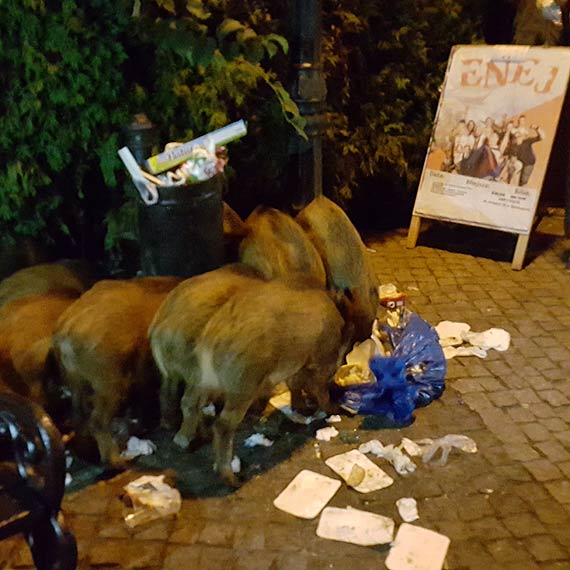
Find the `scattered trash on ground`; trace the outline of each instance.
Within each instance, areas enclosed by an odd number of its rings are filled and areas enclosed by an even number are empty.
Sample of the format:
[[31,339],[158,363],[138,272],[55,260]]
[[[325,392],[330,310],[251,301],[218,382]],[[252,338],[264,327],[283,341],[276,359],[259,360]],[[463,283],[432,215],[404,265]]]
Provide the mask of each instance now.
[[418,457],[422,456],[423,452],[422,447],[412,440],[404,437],[401,442],[400,446],[412,457]]
[[393,284],[386,284],[379,288],[380,303],[387,308],[382,326],[379,320],[375,321],[370,339],[355,347],[347,358],[347,364],[340,367],[335,376],[335,383],[341,388],[340,405],[349,412],[382,416],[394,427],[403,427],[413,422],[413,413],[416,408],[425,406],[442,395],[445,387],[446,361],[437,333],[433,327],[405,307],[405,295],[399,292]]
[[419,519],[419,516],[417,508],[417,501],[413,498],[401,498],[396,501],[396,505],[398,509],[400,516],[404,522],[412,522]]
[[476,356],[480,358],[486,358],[488,351],[492,349],[499,351],[507,351],[510,345],[510,334],[503,329],[497,328],[492,328],[482,332],[473,332],[467,323],[448,321],[441,321],[435,328],[446,359],[448,360],[457,356]]
[[325,460],[325,464],[346,481],[349,486],[362,493],[367,493],[385,488],[393,484],[394,480],[379,467],[358,450],[355,449],[348,452],[331,457]]
[[245,447],[250,448],[258,446],[268,447],[272,446],[274,442],[266,437],[266,436],[260,433],[254,433],[247,438],[243,443]]
[[393,520],[384,516],[348,507],[346,508],[326,507],[320,517],[316,533],[321,538],[346,542],[363,546],[371,546],[390,543],[393,539],[395,525]]
[[448,537],[433,531],[404,522],[399,528],[385,563],[386,567],[390,570],[442,570],[446,555],[450,542]]
[[156,444],[149,440],[140,439],[135,436],[131,436],[127,443],[127,447],[121,454],[121,456],[130,459],[143,455],[145,456],[153,454],[157,450]]
[[300,518],[309,519],[314,519],[332,498],[341,486],[341,481],[307,470],[303,470],[295,476],[295,477],[273,502],[274,506],[279,509]]
[[322,459],[322,454],[320,446],[317,442],[314,443],[315,457],[318,459]]
[[338,423],[342,421],[342,419],[340,415],[332,415],[327,418],[326,417],[326,422],[329,423]]
[[70,473],[66,473],[65,480],[65,486],[69,486],[72,483],[73,479]]
[[240,473],[241,469],[241,461],[239,457],[238,456],[234,456],[232,460],[230,465],[233,473],[235,474]]
[[[427,438],[415,442],[424,446],[422,459],[424,463],[431,463],[434,465],[444,466],[447,462],[449,454],[454,448],[467,453],[476,453],[478,450],[476,442],[472,439],[464,435],[449,434],[441,438],[434,440]],[[441,457],[437,460],[433,460],[437,453],[441,448]]]
[[164,482],[164,475],[158,476],[142,476],[126,485],[124,488],[133,505],[133,511],[125,516],[125,521],[128,527],[132,528],[153,520],[165,517],[169,515],[178,513],[181,507],[181,497],[179,491]]
[[209,417],[215,417],[216,415],[216,409],[214,403],[207,404],[209,405],[203,407],[201,411],[202,415]]
[[324,441],[329,441],[340,433],[338,431],[334,426],[328,426],[330,427],[321,428],[316,431],[315,436],[317,440]]
[[398,474],[405,475],[414,472],[416,469],[416,465],[408,456],[404,454],[400,448],[393,445],[384,446],[379,440],[371,440],[371,441],[361,444],[358,449],[361,453],[366,454],[371,453],[377,457],[386,459],[390,462]]
[[308,425],[314,422],[326,418],[326,413],[319,411],[311,416],[305,416],[291,409],[291,394],[289,390],[288,390],[274,396],[269,400],[269,404],[274,408],[278,410],[282,413],[289,419],[295,423],[306,425]]

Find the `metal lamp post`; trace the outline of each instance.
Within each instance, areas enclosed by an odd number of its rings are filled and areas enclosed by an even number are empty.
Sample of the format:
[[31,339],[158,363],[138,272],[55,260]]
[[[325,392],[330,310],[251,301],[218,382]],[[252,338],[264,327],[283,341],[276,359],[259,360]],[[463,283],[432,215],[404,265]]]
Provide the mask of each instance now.
[[322,0],[294,0],[293,13],[292,54],[295,75],[291,89],[291,96],[298,106],[302,116],[306,121],[307,141],[298,136],[293,140],[291,152],[292,156],[289,188],[292,210],[297,211],[316,197],[322,194],[322,138],[323,120],[322,111],[326,96],[326,86],[323,74],[321,42],[322,34]]

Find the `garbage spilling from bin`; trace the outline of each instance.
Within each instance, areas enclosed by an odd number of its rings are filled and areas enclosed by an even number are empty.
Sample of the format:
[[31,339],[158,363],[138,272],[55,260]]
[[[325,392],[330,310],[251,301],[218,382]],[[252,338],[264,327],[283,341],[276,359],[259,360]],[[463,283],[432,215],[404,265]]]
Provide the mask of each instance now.
[[225,145],[242,137],[247,133],[247,127],[245,121],[241,120],[185,143],[170,142],[166,146],[164,152],[149,158],[145,161],[145,166],[149,171],[144,171],[136,161],[128,147],[121,148],[118,153],[129,173],[136,188],[145,204],[150,205],[156,204],[159,200],[158,186],[164,188],[189,185],[208,180],[223,172],[228,161],[226,152]]

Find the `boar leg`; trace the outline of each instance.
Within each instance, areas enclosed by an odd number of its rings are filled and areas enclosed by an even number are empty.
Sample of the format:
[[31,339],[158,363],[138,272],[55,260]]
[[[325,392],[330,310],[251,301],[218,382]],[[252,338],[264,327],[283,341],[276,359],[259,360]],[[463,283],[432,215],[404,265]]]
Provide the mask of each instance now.
[[330,396],[327,382],[323,380],[322,371],[306,367],[297,372],[288,382],[291,392],[291,408],[302,413],[312,412],[307,410],[306,399],[302,393],[305,392],[316,400],[319,409],[326,413],[330,413]]
[[181,402],[181,406],[183,417],[182,425],[174,438],[174,442],[183,449],[187,448],[196,436],[197,431],[202,418],[202,409],[207,403],[208,398],[206,393],[195,386],[188,384]]
[[93,409],[89,423],[92,434],[96,441],[99,451],[101,462],[109,465],[114,468],[123,468],[126,463],[125,459],[120,456],[118,446],[111,433],[111,422],[119,411],[120,401],[116,394],[96,393],[94,398]]
[[215,468],[218,472],[225,483],[233,487],[239,487],[239,482],[231,468],[231,463],[233,456],[234,437],[238,427],[244,418],[251,402],[251,398],[236,400],[232,398],[229,402],[227,399],[219,416],[214,423],[213,428],[213,444],[215,463]]
[[165,374],[163,374],[161,379],[160,398],[161,422],[160,420],[161,427],[168,430],[175,429],[179,424],[179,409],[177,400],[179,383],[179,379]]

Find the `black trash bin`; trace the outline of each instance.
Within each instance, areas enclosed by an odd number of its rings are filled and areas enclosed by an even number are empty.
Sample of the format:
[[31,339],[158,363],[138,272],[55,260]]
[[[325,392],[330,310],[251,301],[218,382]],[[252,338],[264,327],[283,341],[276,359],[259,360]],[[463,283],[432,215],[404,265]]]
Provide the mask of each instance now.
[[217,175],[207,181],[176,187],[158,187],[159,199],[153,206],[139,202],[138,218],[142,274],[149,276],[169,275],[183,277],[190,277],[219,267],[223,262],[223,224],[222,175]]

